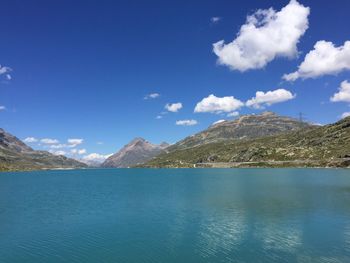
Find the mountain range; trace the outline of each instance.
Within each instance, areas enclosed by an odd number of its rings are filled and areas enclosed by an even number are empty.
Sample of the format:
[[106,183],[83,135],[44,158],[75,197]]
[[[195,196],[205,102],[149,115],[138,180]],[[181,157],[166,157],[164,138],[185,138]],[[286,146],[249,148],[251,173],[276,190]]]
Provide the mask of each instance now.
[[[319,126],[302,124],[301,129],[294,129],[271,135],[266,134],[260,136],[258,131],[254,136],[213,141],[199,144],[193,147],[182,147],[182,144],[169,150],[168,153],[160,155],[143,165],[143,167],[253,167],[343,167],[350,167],[350,117],[347,117],[334,124]],[[257,122],[254,129],[256,132],[259,127],[263,128],[265,122]],[[254,116],[255,121],[264,116]],[[278,122],[278,126],[283,123]]]
[[7,132],[0,128],[0,171],[7,170],[29,170],[52,169],[77,168],[83,168],[87,167],[87,165],[74,159],[68,158],[62,155],[54,155],[46,151],[37,151],[28,146],[16,137]]
[[[234,120],[220,122],[212,125],[205,130],[183,139],[172,145],[165,143],[159,145],[153,144],[142,138],[135,138],[120,150],[105,160],[100,166],[106,168],[147,167],[274,167],[299,167],[303,166],[322,167],[350,167],[350,117],[345,118],[334,124],[319,126],[300,121],[292,118],[278,115],[272,112],[265,112],[261,114],[244,115]],[[68,168],[84,168],[88,166],[78,160],[52,154],[46,151],[36,151],[31,148],[14,136],[0,129],[0,170],[22,170]]]

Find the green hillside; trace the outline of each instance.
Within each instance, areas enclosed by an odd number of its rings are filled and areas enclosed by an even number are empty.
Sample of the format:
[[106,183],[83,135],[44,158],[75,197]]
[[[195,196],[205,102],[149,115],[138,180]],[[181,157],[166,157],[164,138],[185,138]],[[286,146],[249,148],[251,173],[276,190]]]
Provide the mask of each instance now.
[[316,127],[308,127],[295,131],[276,135],[253,139],[237,139],[220,142],[201,145],[189,148],[172,151],[166,154],[162,154],[145,164],[144,167],[248,167],[252,166],[257,167],[261,166],[266,167],[306,166],[321,167],[331,166],[340,167],[350,167],[350,116],[334,124]]

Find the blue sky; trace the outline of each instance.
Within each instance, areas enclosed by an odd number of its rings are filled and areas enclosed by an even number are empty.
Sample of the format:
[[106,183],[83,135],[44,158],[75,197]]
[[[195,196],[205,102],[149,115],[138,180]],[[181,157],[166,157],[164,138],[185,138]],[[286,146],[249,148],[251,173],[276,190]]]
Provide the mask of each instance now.
[[[0,126],[20,138],[32,137],[39,141],[27,143],[36,149],[59,150],[79,158],[95,152],[104,155],[113,153],[133,138],[139,136],[156,143],[164,141],[173,143],[189,135],[204,129],[217,120],[235,118],[226,116],[233,112],[241,114],[257,113],[267,110],[294,117],[303,112],[308,121],[324,124],[337,121],[346,112],[350,112],[349,85],[346,81],[350,81],[350,44],[344,44],[350,40],[349,18],[350,2],[345,0],[294,1],[227,1],[21,1],[2,1],[0,13],[2,19],[0,49]],[[257,28],[244,31],[240,27],[253,24]],[[70,144],[67,139],[84,139],[77,144]],[[297,71],[299,65],[303,65],[298,72],[288,78],[282,76]],[[243,57],[231,55],[238,50],[243,50]],[[213,44],[224,40],[217,50],[213,50]],[[39,142],[44,138],[58,140],[49,143]],[[322,51],[336,59],[323,58]],[[154,93],[160,94],[157,98],[144,97]],[[86,150],[72,154],[71,149]],[[262,91],[261,96],[256,97],[256,91]],[[203,102],[211,93],[215,96]],[[287,6],[290,11],[281,13]],[[271,6],[275,11],[267,11]]]

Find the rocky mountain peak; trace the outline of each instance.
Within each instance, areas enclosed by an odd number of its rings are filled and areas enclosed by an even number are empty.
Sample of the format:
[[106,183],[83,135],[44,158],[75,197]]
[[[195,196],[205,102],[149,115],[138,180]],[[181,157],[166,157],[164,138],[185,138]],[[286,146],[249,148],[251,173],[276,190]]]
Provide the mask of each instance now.
[[121,168],[124,167],[128,167],[142,163],[147,161],[154,157],[163,152],[168,145],[167,143],[163,143],[159,145],[153,144],[141,137],[136,137],[116,153],[109,157],[105,161],[102,165],[102,167],[117,167]]

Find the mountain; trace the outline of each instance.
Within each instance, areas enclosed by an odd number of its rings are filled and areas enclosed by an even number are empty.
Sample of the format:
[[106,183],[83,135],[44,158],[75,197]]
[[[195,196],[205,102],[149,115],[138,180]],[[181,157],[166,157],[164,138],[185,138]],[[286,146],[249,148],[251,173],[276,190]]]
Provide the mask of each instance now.
[[250,139],[279,134],[282,133],[312,126],[310,124],[288,117],[278,115],[272,112],[263,112],[265,113],[254,115],[244,115],[237,119],[230,121],[226,121],[220,122],[211,126],[207,129],[194,135],[188,137],[171,146],[168,150],[170,151],[188,148],[210,143],[219,142],[234,139]]
[[126,145],[119,151],[108,158],[105,161],[101,166],[104,167],[114,167],[123,168],[132,166],[143,163],[164,152],[169,145],[170,144],[164,143],[157,145],[153,144],[149,142],[142,138],[136,138]]
[[0,171],[15,170],[31,170],[63,168],[80,168],[87,167],[86,165],[73,159],[68,158],[64,156],[57,156],[45,151],[36,151],[31,148],[24,143],[16,137],[7,132],[0,128]]
[[350,116],[333,124],[322,126],[308,126],[301,129],[281,134],[251,139],[235,140],[231,140],[205,144],[190,148],[174,150],[166,154],[162,154],[145,164],[144,167],[253,167],[261,166],[266,167],[350,167]]

